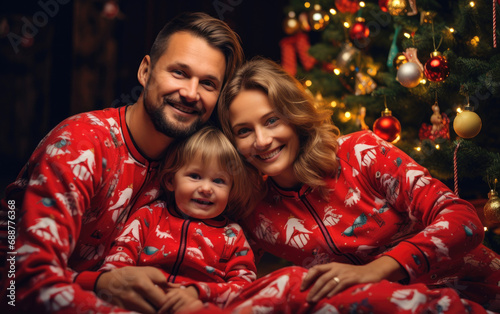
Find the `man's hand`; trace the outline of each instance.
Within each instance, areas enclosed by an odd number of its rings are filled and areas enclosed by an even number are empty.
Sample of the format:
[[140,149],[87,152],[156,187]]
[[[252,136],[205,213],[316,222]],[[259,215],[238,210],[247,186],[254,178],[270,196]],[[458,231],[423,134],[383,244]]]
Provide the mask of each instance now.
[[198,292],[196,288],[192,286],[184,287],[179,285],[173,284],[168,283],[167,290],[164,303],[158,313],[175,313],[181,311],[189,311],[187,312],[195,311],[203,307],[203,303],[199,299]]
[[102,274],[98,279],[96,283],[96,291],[97,296],[104,300],[129,310],[137,311],[143,313],[156,313],[156,309],[161,307],[165,298],[165,293],[163,290],[167,285],[167,281],[163,272],[156,268],[152,267],[129,266],[121,268],[115,269]]
[[311,268],[303,280],[301,287],[301,291],[305,290],[312,285],[312,287],[306,299],[309,302],[316,302],[325,297],[330,297],[356,284],[369,283],[375,283],[385,279],[391,281],[396,281],[406,278],[406,273],[396,260],[387,256],[383,256],[368,264],[360,266],[333,262],[328,264],[318,265]]

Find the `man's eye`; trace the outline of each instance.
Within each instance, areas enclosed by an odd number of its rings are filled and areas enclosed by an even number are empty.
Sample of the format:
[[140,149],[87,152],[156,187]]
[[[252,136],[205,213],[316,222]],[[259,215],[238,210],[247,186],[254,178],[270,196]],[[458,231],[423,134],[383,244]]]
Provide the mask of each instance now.
[[217,87],[215,83],[209,80],[205,81],[203,81],[200,83],[212,89],[216,89],[216,87]]

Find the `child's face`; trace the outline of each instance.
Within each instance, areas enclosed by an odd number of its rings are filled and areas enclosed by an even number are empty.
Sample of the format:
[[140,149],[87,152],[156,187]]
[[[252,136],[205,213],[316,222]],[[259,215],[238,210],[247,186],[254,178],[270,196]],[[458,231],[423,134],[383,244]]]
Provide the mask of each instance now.
[[176,205],[180,211],[193,218],[200,219],[206,219],[213,218],[221,214],[225,210],[232,185],[232,178],[226,172],[221,169],[215,160],[204,167],[199,157],[195,157],[192,161],[188,162],[181,168],[176,173],[170,182],[166,182],[169,190],[174,192]]

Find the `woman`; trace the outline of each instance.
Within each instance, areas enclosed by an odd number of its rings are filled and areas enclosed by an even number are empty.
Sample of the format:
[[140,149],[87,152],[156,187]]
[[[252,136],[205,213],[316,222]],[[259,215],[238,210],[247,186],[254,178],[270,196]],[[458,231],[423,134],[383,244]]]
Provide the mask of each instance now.
[[[250,217],[241,222],[255,243],[254,250],[257,257],[266,251],[309,269],[301,285],[302,290],[311,287],[306,300],[312,302],[333,296],[355,285],[381,282],[385,280],[403,283],[422,283],[432,288],[443,287],[453,288],[460,296],[474,301],[491,310],[500,310],[500,257],[481,244],[484,234],[483,228],[473,207],[453,194],[445,185],[430,176],[428,172],[396,147],[382,140],[368,130],[339,137],[339,130],[331,124],[330,111],[316,107],[298,82],[273,62],[261,59],[251,61],[242,67],[226,88],[218,109],[223,130],[254,169],[267,177],[264,196]],[[392,291],[376,291],[383,294]]]

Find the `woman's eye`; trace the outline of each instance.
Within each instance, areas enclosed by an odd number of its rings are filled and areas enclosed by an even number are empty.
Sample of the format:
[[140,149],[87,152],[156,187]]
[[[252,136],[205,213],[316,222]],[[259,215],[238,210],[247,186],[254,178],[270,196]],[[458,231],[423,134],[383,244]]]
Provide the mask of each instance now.
[[236,134],[239,136],[243,136],[250,132],[250,129],[246,128],[242,128],[238,130],[237,130]]
[[270,118],[267,120],[267,123],[268,125],[276,123],[279,119],[280,118],[274,117]]

